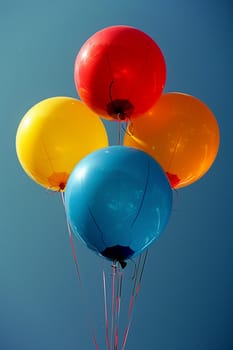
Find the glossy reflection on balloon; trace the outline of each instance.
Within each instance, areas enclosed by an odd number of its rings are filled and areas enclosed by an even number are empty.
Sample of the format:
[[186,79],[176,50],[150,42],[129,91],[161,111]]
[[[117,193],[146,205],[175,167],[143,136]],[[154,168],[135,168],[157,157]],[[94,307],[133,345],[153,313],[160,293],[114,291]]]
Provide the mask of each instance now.
[[140,253],[154,241],[163,231],[168,221],[172,205],[172,191],[167,178],[159,164],[150,156],[144,152],[123,146],[112,146],[94,152],[83,159],[74,169],[68,181],[65,196],[65,201],[67,216],[74,234],[82,240],[89,248],[111,260],[125,260]]

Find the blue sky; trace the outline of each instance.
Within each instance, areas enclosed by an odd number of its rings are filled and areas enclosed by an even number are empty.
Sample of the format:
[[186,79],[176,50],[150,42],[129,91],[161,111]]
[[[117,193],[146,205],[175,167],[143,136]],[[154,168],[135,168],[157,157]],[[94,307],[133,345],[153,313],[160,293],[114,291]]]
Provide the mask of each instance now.
[[[136,307],[126,349],[152,348],[162,350],[197,350],[216,349],[229,350],[233,348],[233,298],[233,243],[231,205],[233,200],[232,175],[233,124],[232,119],[233,102],[232,95],[233,67],[233,29],[231,1],[197,1],[191,0],[125,1],[111,2],[101,0],[97,2],[66,0],[68,1],[20,1],[13,0],[0,5],[0,90],[1,94],[0,105],[1,130],[0,147],[1,172],[0,271],[0,350],[27,349],[39,350],[94,349],[85,313],[91,314],[100,349],[105,349],[101,266],[101,260],[76,241],[84,288],[80,290],[71,253],[63,208],[59,194],[50,194],[26,177],[18,162],[15,151],[15,135],[19,121],[30,107],[44,98],[61,95],[77,97],[73,79],[73,65],[76,54],[87,38],[98,30],[110,25],[119,24],[132,25],[145,31],[155,39],[164,53],[167,65],[167,81],[165,90],[186,92],[199,98],[211,108],[218,121],[221,134],[221,143],[218,156],[210,171],[199,182],[178,191],[175,197],[172,217],[165,232],[150,250]],[[116,124],[106,123],[111,144],[117,144]]]

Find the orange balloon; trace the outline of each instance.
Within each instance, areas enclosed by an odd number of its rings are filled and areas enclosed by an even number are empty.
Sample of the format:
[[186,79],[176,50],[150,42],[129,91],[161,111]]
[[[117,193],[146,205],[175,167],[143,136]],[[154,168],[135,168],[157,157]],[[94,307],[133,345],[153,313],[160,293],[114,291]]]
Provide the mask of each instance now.
[[199,179],[209,170],[215,159],[218,151],[220,139],[219,128],[216,120],[212,112],[203,102],[196,98],[187,94],[173,92],[162,95],[156,104],[147,113],[131,122],[127,128],[124,140],[124,145],[137,148],[142,150],[149,154],[157,160],[167,174],[173,188],[180,188],[191,184]]

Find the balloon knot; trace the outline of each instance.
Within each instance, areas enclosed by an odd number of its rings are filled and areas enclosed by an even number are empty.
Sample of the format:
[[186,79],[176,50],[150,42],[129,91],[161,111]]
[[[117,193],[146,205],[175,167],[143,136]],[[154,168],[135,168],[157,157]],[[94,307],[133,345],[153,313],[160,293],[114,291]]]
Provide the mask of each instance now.
[[117,100],[112,100],[111,102],[107,104],[107,113],[112,117],[117,120],[124,121],[128,120],[131,116],[134,110],[134,108],[130,101],[121,99],[115,99]]
[[65,182],[61,182],[59,185],[60,190],[63,191],[65,189],[66,183]]
[[69,174],[65,172],[54,172],[48,177],[48,181],[50,185],[50,188],[55,189],[58,191],[63,191],[65,188],[68,180]]
[[174,188],[180,183],[180,178],[175,174],[171,174],[173,173],[166,172],[166,174],[170,183],[171,187]]
[[122,270],[123,269],[127,266],[127,263],[125,261],[121,260],[119,262],[121,266]]

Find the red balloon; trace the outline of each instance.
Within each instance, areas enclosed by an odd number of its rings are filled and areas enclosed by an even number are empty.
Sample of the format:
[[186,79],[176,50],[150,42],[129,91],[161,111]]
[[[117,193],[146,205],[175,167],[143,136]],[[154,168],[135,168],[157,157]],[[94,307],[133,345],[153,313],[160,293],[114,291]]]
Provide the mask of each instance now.
[[142,31],[132,27],[131,26],[113,26],[100,30],[88,39],[81,48],[76,58],[74,73],[74,78],[77,91],[81,99],[96,113],[107,119],[114,120],[125,121],[143,114],[153,106],[162,93],[166,79],[166,66],[164,57],[159,47],[152,38]]

